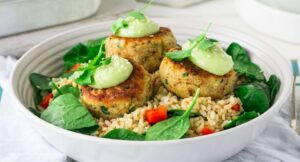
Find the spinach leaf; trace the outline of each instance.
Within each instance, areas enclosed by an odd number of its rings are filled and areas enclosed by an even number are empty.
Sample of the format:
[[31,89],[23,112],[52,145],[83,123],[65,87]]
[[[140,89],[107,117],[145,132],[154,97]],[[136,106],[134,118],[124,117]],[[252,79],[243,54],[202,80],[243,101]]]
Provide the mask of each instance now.
[[126,129],[118,128],[120,129],[115,129],[109,132],[102,137],[105,138],[115,139],[128,140],[133,140],[140,141],[144,140],[145,137],[142,135],[135,132],[131,131],[127,129]]
[[265,80],[265,78],[263,72],[258,65],[255,64],[251,62],[236,61],[235,63],[234,61],[234,70],[240,74],[244,74],[247,78],[248,77],[252,79],[259,80]]
[[52,88],[50,84],[52,78],[44,75],[35,73],[31,73],[29,77],[30,81],[32,85],[33,86],[38,90],[51,90]]
[[235,90],[235,95],[240,98],[241,102],[243,103],[243,107],[245,111],[249,112],[251,111],[255,111],[261,113],[261,114],[265,112],[269,107],[269,102],[270,104],[268,89],[264,89],[264,88],[268,88],[268,86],[263,86],[261,85],[265,83],[259,83],[261,84],[260,86],[257,82],[255,83],[246,84],[238,86]]
[[233,120],[227,124],[222,128],[227,129],[228,129],[242,124],[247,122],[257,117],[259,115],[254,111],[250,111],[252,112],[245,112],[237,118]]
[[39,117],[40,117],[41,113],[40,111],[35,108],[29,107],[28,109],[34,114]]
[[39,104],[40,104],[43,99],[45,91],[41,90],[36,90],[34,98],[34,102],[36,107],[37,108]]
[[89,127],[96,126],[97,124],[96,120],[94,119],[90,113],[79,101],[75,96],[69,93],[68,93],[60,96],[59,96],[52,101],[49,106],[46,110],[42,112],[41,117],[44,120],[52,124],[65,129],[72,130],[76,130]]
[[199,90],[198,88],[192,102],[187,109],[183,115],[179,116],[175,116],[168,119],[160,122],[150,127],[146,133],[145,140],[167,140],[180,139],[188,130],[190,126],[189,115],[190,117],[191,111],[195,105],[199,97]]
[[80,94],[80,93],[79,89],[70,85],[66,85],[62,86],[61,88],[59,88],[58,92],[54,95],[54,99],[55,98],[63,94],[71,93],[72,94],[77,98],[79,98]]
[[[66,53],[63,58],[64,62],[64,73],[69,69],[75,65],[77,63],[85,63],[97,56],[98,53],[100,49],[101,45],[105,43],[106,37],[103,37],[98,39],[92,40],[90,40],[84,43],[85,44],[80,43],[76,45],[67,52]],[[101,50],[102,52],[106,50],[103,47]]]
[[268,87],[269,85],[270,91],[270,105],[272,105],[275,99],[276,95],[277,94],[279,90],[281,85],[281,81],[279,79],[276,75],[271,75],[268,81],[267,82]]
[[[167,113],[168,118],[175,116],[180,116],[184,114],[185,112],[185,110],[178,109],[174,109],[172,110],[168,110]],[[201,116],[200,113],[192,112],[191,112],[189,116],[191,118]]]
[[193,50],[189,49],[188,50],[176,51],[168,52],[166,53],[166,57],[167,57],[173,60],[178,62],[183,60],[186,59],[191,56],[191,51]]
[[250,62],[250,60],[248,52],[242,47],[238,44],[234,42],[230,44],[226,51],[226,53],[230,55],[234,61],[237,61]]
[[[90,59],[94,58],[98,53],[101,45],[101,43],[105,41],[107,37],[102,37],[102,38],[91,40],[89,40],[83,44],[87,47],[88,53],[89,54],[87,54]],[[103,49],[104,51],[106,50],[104,49]]]
[[88,54],[88,50],[86,46],[80,43],[71,48],[66,54],[65,54],[63,58],[64,62],[64,73],[69,69],[75,65],[77,63],[82,63],[86,62],[90,59],[92,59],[86,54]]
[[75,132],[79,132],[80,133],[89,135],[95,132],[99,127],[99,125],[95,125],[95,126],[88,127],[76,130],[75,131]]

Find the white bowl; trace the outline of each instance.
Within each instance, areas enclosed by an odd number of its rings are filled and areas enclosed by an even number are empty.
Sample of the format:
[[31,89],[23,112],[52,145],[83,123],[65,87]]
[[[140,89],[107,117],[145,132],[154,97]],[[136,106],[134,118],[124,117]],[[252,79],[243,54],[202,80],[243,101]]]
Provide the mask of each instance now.
[[[225,46],[234,41],[239,43],[250,51],[252,60],[261,66],[267,76],[271,74],[276,74],[282,82],[282,85],[273,106],[266,112],[254,120],[240,126],[224,131],[210,135],[171,141],[155,141],[151,142],[139,141],[126,141],[106,139],[84,135],[65,130],[50,124],[33,115],[27,108],[34,105],[33,100],[33,89],[30,84],[28,79],[29,73],[36,72],[52,76],[56,75],[61,71],[63,62],[62,57],[65,51],[75,44],[86,40],[105,36],[111,34],[109,29],[111,22],[106,22],[72,30],[67,32],[53,37],[37,45],[27,52],[19,61],[10,78],[10,88],[13,90],[11,95],[15,108],[22,113],[25,118],[30,121],[35,130],[51,144],[58,149],[78,161],[91,162],[97,162],[101,161],[106,162],[179,162],[220,161],[226,159],[242,150],[262,132],[270,120],[287,100],[290,95],[292,84],[292,78],[290,68],[286,60],[271,47],[251,37],[229,28],[217,25],[213,25],[209,31],[208,36],[219,40]],[[154,19],[162,26],[167,26],[171,28],[179,41],[181,43],[188,38],[198,35],[204,31],[208,24],[204,22],[173,19]]]
[[[300,43],[300,16],[299,12],[300,12],[299,0],[274,0],[270,1],[264,0],[236,0],[236,7],[237,11],[240,16],[246,23],[254,28],[259,31],[268,35],[276,38],[282,40],[295,43]],[[298,8],[298,12],[293,12],[297,9],[292,9],[291,6],[294,6],[294,8]]]

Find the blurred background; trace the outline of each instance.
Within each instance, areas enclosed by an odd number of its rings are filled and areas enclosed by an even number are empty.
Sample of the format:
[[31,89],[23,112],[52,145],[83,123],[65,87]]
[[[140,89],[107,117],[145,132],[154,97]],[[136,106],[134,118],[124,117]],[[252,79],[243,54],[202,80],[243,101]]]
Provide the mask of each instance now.
[[[145,14],[151,17],[172,17],[178,19],[196,19],[223,25],[230,27],[249,34],[263,40],[272,45],[285,56],[290,59],[296,59],[300,57],[297,53],[300,52],[300,0],[156,0],[154,4],[145,11]],[[125,14],[129,11],[143,6],[147,0],[48,0],[0,0],[0,55],[5,56],[9,56],[20,57],[24,52],[37,43],[54,35],[70,29],[113,19],[121,15]]]

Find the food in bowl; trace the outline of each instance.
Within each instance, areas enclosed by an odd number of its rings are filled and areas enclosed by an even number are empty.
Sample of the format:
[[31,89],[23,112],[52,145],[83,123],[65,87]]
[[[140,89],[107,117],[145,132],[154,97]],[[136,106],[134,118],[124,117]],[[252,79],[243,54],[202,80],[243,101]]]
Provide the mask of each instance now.
[[[44,120],[62,128],[77,132],[105,138],[128,140],[171,140],[211,134],[240,125],[267,111],[272,104],[280,87],[280,80],[273,74],[267,81],[259,66],[251,61],[247,51],[237,43],[232,43],[225,51],[218,41],[205,36],[208,31],[188,41],[181,47],[170,48],[164,55],[163,62],[159,61],[159,69],[156,71],[146,70],[147,65],[128,58],[122,57],[122,54],[108,54],[106,43],[111,37],[92,40],[77,44],[63,56],[64,64],[61,75],[54,77],[50,77],[34,73],[30,74],[30,80],[36,91],[36,108],[32,110]],[[152,30],[137,38],[151,37],[157,30]],[[138,12],[131,18],[139,19],[142,13]],[[156,47],[150,44],[147,48],[155,50]],[[129,28],[125,24],[122,28]],[[123,47],[125,51],[127,47]]]

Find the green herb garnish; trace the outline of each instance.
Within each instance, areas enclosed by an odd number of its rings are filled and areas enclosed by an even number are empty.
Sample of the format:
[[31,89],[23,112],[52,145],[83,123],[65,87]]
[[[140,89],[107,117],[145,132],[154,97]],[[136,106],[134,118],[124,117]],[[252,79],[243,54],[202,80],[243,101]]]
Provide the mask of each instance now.
[[207,39],[206,36],[209,29],[211,25],[210,23],[209,25],[205,31],[202,35],[200,35],[194,39],[191,39],[189,40],[192,44],[190,48],[183,50],[180,51],[176,50],[171,52],[167,52],[165,56],[175,61],[179,61],[179,62],[184,60],[190,57],[191,55],[192,50],[197,47],[198,48],[202,50],[208,50],[216,45],[218,41],[217,41],[214,39]]
[[[127,16],[133,17],[134,18],[140,20],[146,19],[145,15],[144,15],[143,11],[147,8],[152,4],[154,0],[150,0],[144,7],[136,11],[132,11],[127,14]],[[120,18],[114,22],[111,27],[111,30],[113,34],[116,34],[119,30],[123,28],[127,28],[128,26],[128,22],[123,19],[125,18]]]
[[80,68],[71,76],[74,81],[79,84],[82,85],[87,85],[92,84],[94,80],[93,80],[92,76],[94,75],[96,68],[102,65],[106,65],[110,63],[111,61],[111,57],[105,58],[104,45],[104,41],[102,41],[100,46],[98,54],[91,60],[87,66]]

